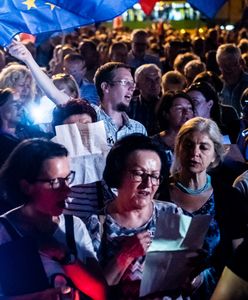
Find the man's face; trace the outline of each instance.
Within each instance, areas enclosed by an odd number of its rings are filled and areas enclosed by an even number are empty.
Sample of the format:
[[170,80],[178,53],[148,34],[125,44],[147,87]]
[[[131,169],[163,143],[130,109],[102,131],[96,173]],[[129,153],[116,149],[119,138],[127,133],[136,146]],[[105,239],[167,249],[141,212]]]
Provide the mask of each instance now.
[[237,59],[237,58],[230,55],[226,55],[226,56],[221,57],[219,61],[219,67],[222,74],[223,78],[226,83],[230,85],[235,84],[239,81],[240,75],[242,70],[241,61]]
[[21,118],[22,110],[21,112],[22,105],[20,101],[12,100],[10,100],[0,107],[0,116],[2,120],[8,122],[8,125],[10,128],[15,127],[20,122]]
[[116,111],[125,111],[128,109],[135,87],[134,79],[133,78],[129,69],[123,68],[119,68],[115,70],[115,72],[114,76],[111,82],[107,83],[106,86],[103,91],[104,95],[104,101],[111,103],[112,109]]
[[149,98],[158,98],[161,90],[161,74],[156,70],[152,70],[148,69],[144,71],[143,70],[143,74],[140,74],[137,84],[138,89],[139,89],[141,94],[145,99],[149,100]]
[[145,54],[147,47],[147,38],[144,36],[135,36],[131,44],[133,54],[138,58],[142,58]]

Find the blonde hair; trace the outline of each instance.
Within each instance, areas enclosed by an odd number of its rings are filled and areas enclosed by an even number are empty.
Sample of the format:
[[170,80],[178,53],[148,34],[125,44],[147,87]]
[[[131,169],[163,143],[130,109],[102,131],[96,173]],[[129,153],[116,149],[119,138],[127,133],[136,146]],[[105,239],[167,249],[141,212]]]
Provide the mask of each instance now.
[[36,86],[30,71],[26,66],[18,64],[19,63],[14,63],[12,64],[7,66],[3,68],[0,74],[0,88],[11,88],[15,90],[17,82],[21,79],[27,80],[25,79],[29,78],[31,81],[29,89],[29,93],[25,98],[25,103],[27,103],[34,100],[36,88]]

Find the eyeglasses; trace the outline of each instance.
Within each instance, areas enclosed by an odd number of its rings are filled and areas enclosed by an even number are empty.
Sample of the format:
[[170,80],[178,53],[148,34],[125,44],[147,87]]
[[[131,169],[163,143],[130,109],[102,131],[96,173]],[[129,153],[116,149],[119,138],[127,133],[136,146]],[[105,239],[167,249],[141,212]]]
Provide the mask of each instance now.
[[136,85],[137,84],[133,81],[124,79],[120,79],[122,80],[117,80],[109,82],[111,84],[119,83],[119,84],[123,86],[127,86],[129,88],[135,89]]
[[131,174],[131,178],[133,182],[142,182],[147,181],[148,178],[150,178],[152,185],[159,185],[162,180],[162,177],[157,175],[149,174],[145,172],[137,170],[129,170],[127,171]]
[[74,181],[75,177],[75,171],[70,171],[70,173],[64,178],[61,177],[52,179],[37,179],[36,182],[42,182],[49,183],[51,186],[53,190],[59,189],[60,188],[64,186],[64,185],[68,186]]

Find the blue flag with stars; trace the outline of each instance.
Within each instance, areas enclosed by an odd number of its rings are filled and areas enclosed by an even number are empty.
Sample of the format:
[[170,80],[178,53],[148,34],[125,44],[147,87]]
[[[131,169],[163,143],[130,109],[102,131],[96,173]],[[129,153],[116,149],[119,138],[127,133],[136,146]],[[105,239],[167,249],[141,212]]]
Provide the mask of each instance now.
[[124,0],[120,1],[116,0],[81,0],[51,1],[47,2],[46,0],[1,0],[0,13],[0,45],[7,46],[15,35],[19,33],[28,33],[36,35],[42,33],[51,33],[66,30],[98,22],[112,19],[134,5],[138,0]]
[[35,34],[62,31],[67,29],[74,28],[84,25],[94,23],[94,20],[89,17],[84,18],[69,11],[63,9],[45,1],[39,0],[1,0],[0,13],[0,45],[7,46],[15,35],[19,33],[26,33]]
[[49,0],[49,2],[54,4],[73,13],[77,14],[83,17],[89,16],[97,22],[105,21],[110,20],[120,15],[139,1],[140,0]]

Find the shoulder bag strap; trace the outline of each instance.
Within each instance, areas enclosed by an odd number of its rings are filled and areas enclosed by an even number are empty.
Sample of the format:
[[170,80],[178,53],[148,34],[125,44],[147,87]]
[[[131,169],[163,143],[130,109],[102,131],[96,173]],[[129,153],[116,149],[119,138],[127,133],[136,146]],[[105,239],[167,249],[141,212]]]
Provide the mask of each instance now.
[[66,238],[67,245],[73,254],[77,257],[77,251],[75,239],[74,234],[74,228],[73,219],[73,215],[65,214],[64,216],[65,220],[65,224]]

